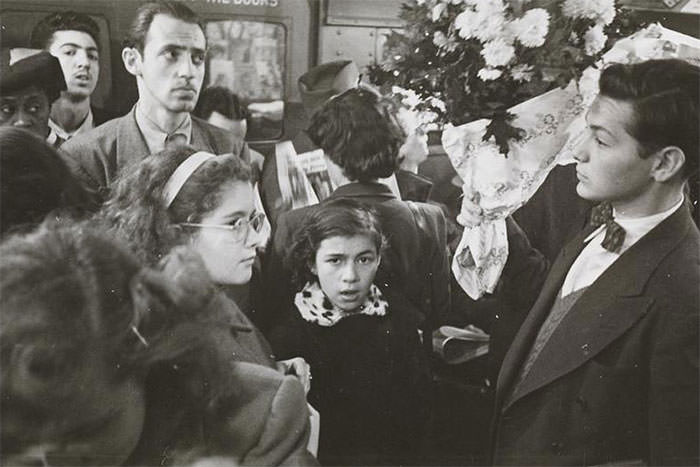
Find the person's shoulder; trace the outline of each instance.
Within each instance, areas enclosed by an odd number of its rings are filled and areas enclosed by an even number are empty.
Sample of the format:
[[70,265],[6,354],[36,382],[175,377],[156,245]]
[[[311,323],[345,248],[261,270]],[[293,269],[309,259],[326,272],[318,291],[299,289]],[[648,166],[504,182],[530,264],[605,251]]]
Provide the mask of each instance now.
[[60,148],[67,153],[72,153],[87,150],[93,150],[98,147],[103,148],[111,144],[116,140],[117,130],[121,121],[126,117],[119,117],[108,121],[82,134],[77,135],[65,142]]
[[241,448],[241,463],[245,465],[290,465],[296,462],[315,465],[313,458],[307,455],[306,446],[309,430],[309,416],[303,388],[295,377],[283,375],[275,370],[258,365],[242,362],[238,362],[233,368],[232,390],[234,395],[235,415],[226,417],[226,430]]
[[240,153],[244,144],[244,141],[233,137],[230,133],[223,129],[211,124],[204,120],[191,114],[193,128],[196,127],[215,141],[209,141],[215,145],[211,149],[216,151],[221,154],[231,152],[236,154]]

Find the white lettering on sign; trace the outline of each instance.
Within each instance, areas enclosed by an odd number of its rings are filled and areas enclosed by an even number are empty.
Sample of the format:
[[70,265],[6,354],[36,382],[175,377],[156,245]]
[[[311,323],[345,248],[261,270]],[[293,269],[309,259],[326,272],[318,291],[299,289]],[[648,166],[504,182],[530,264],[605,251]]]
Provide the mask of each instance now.
[[270,7],[274,8],[279,6],[279,0],[206,0],[206,3],[229,5],[259,6],[260,7]]

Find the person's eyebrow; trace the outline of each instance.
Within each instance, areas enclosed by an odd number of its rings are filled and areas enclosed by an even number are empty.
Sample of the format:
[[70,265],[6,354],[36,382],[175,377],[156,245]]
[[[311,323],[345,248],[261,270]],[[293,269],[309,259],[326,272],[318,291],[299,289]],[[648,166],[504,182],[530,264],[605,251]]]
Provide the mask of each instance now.
[[78,44],[67,42],[68,43],[64,43],[60,44],[59,48],[70,47],[78,49],[84,49],[91,52],[93,51],[95,52],[99,52],[99,48],[97,47],[90,46],[88,47],[84,47]]
[[359,256],[370,254],[374,254],[376,253],[374,249],[366,249],[368,250],[361,251],[361,252],[356,255]]
[[245,217],[249,214],[247,212],[242,210],[238,210],[223,216],[224,219],[231,219],[236,218]]

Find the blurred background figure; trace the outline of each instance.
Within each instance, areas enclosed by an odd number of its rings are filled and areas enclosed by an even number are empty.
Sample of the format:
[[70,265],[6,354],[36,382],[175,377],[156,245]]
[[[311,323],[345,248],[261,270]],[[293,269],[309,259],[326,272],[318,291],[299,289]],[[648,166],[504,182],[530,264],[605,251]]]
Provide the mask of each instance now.
[[42,229],[30,235],[14,237],[0,246],[0,312],[2,392],[1,460],[3,465],[130,465],[159,466],[194,461],[193,456],[227,458],[227,465],[317,465],[306,449],[308,426],[303,390],[296,380],[255,364],[235,363],[214,337],[224,323],[201,304],[210,300],[211,288],[184,291],[162,273],[142,267],[134,255],[104,232],[82,225]]
[[13,48],[15,49],[3,48],[0,53],[0,126],[12,126],[22,128],[32,132],[41,138],[47,139],[49,132],[48,124],[51,105],[59,96],[61,92],[66,89],[66,85],[59,61],[48,52],[30,49]]
[[[249,115],[247,109],[238,96],[225,87],[219,86],[213,86],[205,89],[201,92],[197,105],[194,111],[194,115],[230,133],[234,141],[244,141],[247,133],[247,119]],[[263,166],[264,156],[258,152],[250,149],[251,165],[254,171],[252,180],[259,181]]]
[[60,61],[67,87],[52,105],[49,123],[50,130],[49,142],[57,147],[75,135],[85,132],[113,117],[103,110],[92,106],[90,98],[97,85],[100,71],[100,55],[99,28],[96,22],[88,15],[71,11],[53,13],[45,17],[34,27],[31,37],[31,47],[47,50]]
[[90,207],[87,194],[70,172],[56,151],[43,139],[24,129],[12,127],[0,127],[0,231],[3,237],[12,232],[31,230],[43,221],[50,213],[57,217],[69,215],[79,215]]

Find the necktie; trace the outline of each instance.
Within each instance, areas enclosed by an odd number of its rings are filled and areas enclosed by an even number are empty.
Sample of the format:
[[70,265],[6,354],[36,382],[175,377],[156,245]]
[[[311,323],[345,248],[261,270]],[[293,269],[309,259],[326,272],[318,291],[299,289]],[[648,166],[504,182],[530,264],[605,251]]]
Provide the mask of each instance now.
[[175,146],[183,145],[187,144],[187,138],[184,134],[180,133],[174,133],[167,136],[165,140],[165,147],[167,148]]
[[604,202],[592,208],[590,222],[592,226],[597,227],[605,225],[606,229],[605,236],[601,246],[607,250],[613,252],[618,252],[624,241],[626,232],[623,227],[613,220],[612,209],[611,203]]

